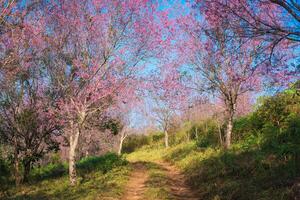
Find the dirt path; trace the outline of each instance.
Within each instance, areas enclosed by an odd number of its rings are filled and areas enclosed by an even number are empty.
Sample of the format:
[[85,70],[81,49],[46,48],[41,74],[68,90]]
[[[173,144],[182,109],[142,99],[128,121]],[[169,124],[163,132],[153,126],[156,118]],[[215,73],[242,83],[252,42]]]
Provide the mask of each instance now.
[[169,183],[168,187],[170,188],[170,192],[173,198],[177,200],[199,200],[196,193],[189,188],[186,183],[186,179],[183,174],[181,174],[179,170],[175,167],[165,162],[160,162],[156,163],[158,164],[164,169],[165,169],[167,177],[169,178]]
[[127,185],[125,194],[122,199],[123,200],[138,200],[142,199],[145,189],[146,191],[145,182],[147,181],[148,177],[146,166],[142,163],[133,163],[133,171],[130,177],[130,179]]
[[[170,195],[172,200],[200,200],[194,192],[186,185],[185,181],[185,177],[173,166],[167,163],[163,162],[155,162],[167,176],[167,182],[166,180],[167,186],[165,187],[169,188]],[[146,183],[149,177],[147,168],[145,163],[141,163],[133,163],[133,167],[134,169],[130,177],[130,179],[125,190],[125,194],[121,200],[145,200],[144,194],[147,189]]]

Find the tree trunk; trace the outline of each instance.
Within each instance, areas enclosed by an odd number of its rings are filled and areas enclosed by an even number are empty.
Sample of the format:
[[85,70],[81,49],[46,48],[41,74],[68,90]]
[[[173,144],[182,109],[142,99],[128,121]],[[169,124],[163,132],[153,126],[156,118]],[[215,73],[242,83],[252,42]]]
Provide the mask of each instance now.
[[168,133],[165,129],[164,133],[165,135],[165,147],[168,148],[169,146],[169,142]]
[[231,145],[231,139],[233,127],[233,114],[234,116],[233,112],[230,112],[228,119],[227,130],[226,129],[225,145],[225,149],[229,149]]
[[80,129],[78,128],[76,128],[76,131],[73,130],[71,135],[70,137],[70,141],[69,158],[69,173],[70,185],[72,186],[76,185],[77,178],[76,167],[76,159],[75,161],[76,155],[76,148],[78,144],[78,140],[80,133]]
[[118,155],[121,155],[122,153],[122,151],[123,143],[127,136],[127,133],[126,128],[123,128],[121,132],[120,143],[119,144]]
[[17,139],[15,136],[14,143],[14,168],[15,184],[17,188],[19,186],[21,182],[20,169],[19,154],[17,144]]
[[15,154],[14,159],[14,168],[15,184],[17,188],[19,186],[21,182],[20,169],[20,165],[19,161],[18,154]]
[[191,137],[189,132],[186,132],[186,139],[188,143],[190,141],[190,137]]
[[195,137],[197,141],[198,139],[198,126],[196,126],[195,129]]
[[296,174],[298,177],[300,174],[300,156],[299,152],[296,151],[295,154],[294,158],[295,162]]
[[31,162],[29,161],[27,161],[23,163],[24,167],[23,180],[25,182],[27,182],[29,177],[29,175],[31,168]]
[[218,127],[219,137],[220,145],[222,148],[223,144],[223,140],[221,128],[220,124],[218,122]]
[[121,155],[122,153],[123,140],[125,139],[121,138],[118,151],[118,155]]

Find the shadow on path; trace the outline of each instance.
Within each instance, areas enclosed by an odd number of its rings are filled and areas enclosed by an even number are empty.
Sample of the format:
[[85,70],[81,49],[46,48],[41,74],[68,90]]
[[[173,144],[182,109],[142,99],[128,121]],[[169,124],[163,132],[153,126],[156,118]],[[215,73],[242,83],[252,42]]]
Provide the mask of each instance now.
[[[156,197],[155,200],[163,200],[167,199],[172,200],[199,200],[196,193],[190,189],[186,183],[186,179],[185,178],[176,167],[173,166],[168,163],[164,162],[136,162],[132,164],[133,170],[126,188],[125,189],[125,194],[121,200],[146,200],[147,198],[145,194],[149,188],[158,188],[156,189],[166,188],[167,195],[163,197]],[[153,173],[154,169],[156,173]]]
[[137,163],[132,163],[133,171],[131,175],[128,183],[126,188],[125,189],[125,193],[122,199],[123,200],[138,200],[143,198],[143,195],[146,189],[146,185],[145,184],[148,178],[147,168],[146,167],[145,163],[141,162],[135,162]]

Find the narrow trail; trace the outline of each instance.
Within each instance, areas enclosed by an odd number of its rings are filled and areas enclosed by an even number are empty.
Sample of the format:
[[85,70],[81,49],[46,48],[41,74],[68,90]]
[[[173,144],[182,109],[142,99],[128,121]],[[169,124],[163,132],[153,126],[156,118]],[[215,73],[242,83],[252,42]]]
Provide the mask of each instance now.
[[146,166],[142,163],[133,163],[133,171],[131,175],[125,191],[126,191],[122,199],[123,200],[138,200],[143,198],[143,195],[146,189],[145,182],[147,181],[148,177]]
[[[153,162],[159,166],[166,175],[167,176],[166,187],[169,188],[170,198],[167,199],[176,200],[199,200],[196,193],[189,188],[185,181],[185,178],[176,167],[173,166],[168,163],[164,162]],[[125,189],[126,192],[122,198],[122,200],[146,200],[144,194],[147,189],[146,183],[149,177],[148,170],[145,163],[141,162],[132,163],[134,169],[133,170],[126,188]]]
[[186,180],[185,176],[175,167],[165,162],[156,162],[164,169],[165,169],[167,175],[169,179],[169,184],[170,192],[174,200],[199,200],[196,193],[190,189],[185,182]]

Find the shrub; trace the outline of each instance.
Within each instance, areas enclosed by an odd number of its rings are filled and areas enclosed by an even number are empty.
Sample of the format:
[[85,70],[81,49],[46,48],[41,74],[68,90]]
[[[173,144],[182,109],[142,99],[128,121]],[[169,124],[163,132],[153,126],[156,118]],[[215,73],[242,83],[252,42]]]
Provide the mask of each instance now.
[[2,190],[6,190],[7,183],[10,182],[11,172],[10,174],[11,169],[10,171],[10,166],[8,162],[2,158],[0,156],[0,191]]
[[197,146],[200,147],[206,148],[209,147],[215,147],[219,145],[220,144],[219,137],[219,128],[217,122],[213,120],[207,120],[193,126],[192,127],[189,132],[190,138],[196,140]]
[[152,144],[153,143],[156,143],[162,141],[164,137],[164,134],[160,132],[156,133],[154,133],[150,135],[151,139]]
[[143,135],[131,135],[126,138],[123,145],[123,149],[122,149],[124,153],[130,153],[141,147],[145,145],[149,145],[151,140],[149,136]]
[[104,173],[105,173],[111,170],[115,167],[117,166],[121,166],[127,164],[127,161],[123,159],[114,153],[109,153],[99,157],[90,157],[84,158],[77,163],[76,167],[78,168],[78,172],[81,174],[84,174],[93,171],[100,171]]
[[39,167],[34,167],[30,174],[30,180],[34,181],[38,181],[51,178],[55,178],[63,176],[65,174],[67,174],[68,170],[67,164],[60,163],[56,163],[54,164],[52,163],[45,166]]
[[[113,153],[109,153],[99,157],[93,156],[95,157],[87,157],[82,159],[78,162],[77,162],[76,166],[78,170],[78,174],[83,176],[85,174],[89,173],[93,171],[99,171],[103,173],[106,173],[111,170],[115,167],[125,165],[127,164],[127,161],[123,159],[117,155]],[[60,177],[67,174],[68,172],[68,165],[65,163],[52,163],[45,166],[39,167],[34,168],[31,172],[30,176],[30,180],[35,181],[40,181],[46,179],[55,178]]]

